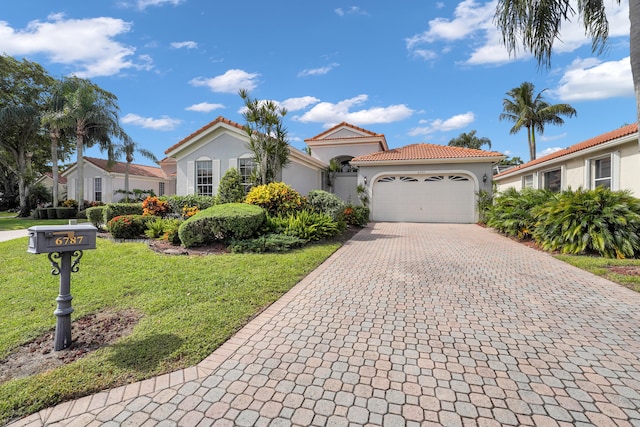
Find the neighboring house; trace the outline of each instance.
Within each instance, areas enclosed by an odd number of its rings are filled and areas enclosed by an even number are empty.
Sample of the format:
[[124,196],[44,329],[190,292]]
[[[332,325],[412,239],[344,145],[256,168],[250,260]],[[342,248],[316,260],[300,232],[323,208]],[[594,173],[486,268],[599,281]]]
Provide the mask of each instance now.
[[537,188],[546,189],[556,192],[570,188],[575,189],[580,188],[591,189],[602,186],[616,190],[629,189],[635,197],[640,197],[640,156],[637,124],[631,124],[598,136],[545,156],[515,167],[494,176],[494,181],[497,185],[498,191],[503,191],[509,188],[520,190],[524,188]]
[[[284,168],[279,178],[304,195],[315,188],[331,191],[346,201],[358,203],[356,188],[361,183],[369,197],[373,221],[453,222],[470,223],[477,221],[477,197],[481,190],[491,192],[492,167],[506,157],[500,153],[428,144],[418,144],[392,150],[388,148],[385,136],[346,123],[342,123],[304,141],[312,149],[310,155],[290,146],[290,164]],[[248,138],[243,126],[221,117],[213,121],[166,150],[165,155],[176,160],[176,194],[216,194],[221,178],[230,167],[238,168],[245,184],[250,185],[249,178],[253,169],[252,154],[247,147]],[[327,174],[327,167],[334,158],[341,167],[335,174]]]
[[[51,172],[47,172],[39,178],[34,182],[34,185],[42,185],[51,191],[53,187],[53,175]],[[60,201],[66,199],[67,191],[67,179],[59,174],[58,179],[58,196]]]
[[[123,162],[114,162],[110,165],[107,160],[90,157],[84,157],[84,200],[108,203],[118,202],[126,196],[116,191],[125,189],[125,169],[127,164]],[[156,195],[175,194],[175,179],[170,176],[160,167],[131,164],[129,168],[129,190],[152,190]],[[77,164],[74,164],[61,174],[67,181],[68,197],[75,199],[77,191]],[[165,159],[163,167],[170,167],[173,162]]]
[[491,180],[493,166],[505,158],[501,153],[489,151],[422,143],[357,157],[351,161],[351,165],[358,167],[359,180],[366,185],[370,195],[372,221],[383,221],[438,222],[447,223],[473,223],[478,220],[477,205],[479,191],[485,191],[490,194],[492,189]]

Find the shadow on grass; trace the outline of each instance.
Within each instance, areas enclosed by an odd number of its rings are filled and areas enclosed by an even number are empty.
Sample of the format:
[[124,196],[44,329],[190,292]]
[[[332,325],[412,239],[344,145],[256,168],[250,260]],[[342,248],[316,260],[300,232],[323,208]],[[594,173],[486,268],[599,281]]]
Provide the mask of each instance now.
[[114,364],[121,368],[141,372],[148,372],[154,370],[176,350],[181,346],[184,340],[173,334],[160,334],[136,340],[131,340],[113,345],[113,355],[109,358]]

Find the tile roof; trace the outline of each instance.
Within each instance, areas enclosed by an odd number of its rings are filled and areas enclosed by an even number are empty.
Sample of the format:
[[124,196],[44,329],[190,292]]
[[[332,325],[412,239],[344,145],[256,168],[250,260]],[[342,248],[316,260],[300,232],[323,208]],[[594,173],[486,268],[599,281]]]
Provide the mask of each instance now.
[[[58,183],[62,185],[66,185],[67,183],[67,179],[59,174],[58,175]],[[53,175],[52,172],[45,172],[44,175],[46,175],[48,178],[53,179]]]
[[540,164],[565,156],[612,141],[637,132],[638,128],[637,124],[631,124],[586,140],[550,154],[536,159],[518,166],[509,169],[494,176],[495,177],[499,177],[509,175],[518,171],[535,165]]
[[202,133],[208,129],[219,123],[224,123],[228,125],[232,126],[244,131],[245,128],[242,125],[227,119],[221,116],[219,116],[214,120],[194,132],[181,140],[172,146],[165,150],[165,155],[179,147],[188,141]]
[[[305,139],[305,141],[311,141],[322,140],[324,137],[342,127],[347,127],[355,130],[361,132],[368,134],[366,137],[372,136],[377,137],[384,137],[384,134],[379,134],[354,125],[350,124],[346,122],[343,122],[311,138]],[[344,139],[349,139],[354,138],[353,136],[349,136]],[[331,139],[343,139],[341,138],[328,138]]]
[[[159,167],[131,164],[129,170],[129,175],[157,178],[165,178],[167,177],[163,170]],[[126,162],[113,162],[109,168],[108,160],[90,157],[84,157],[84,160],[108,172],[125,174]]]
[[357,157],[352,160],[354,162],[364,162],[413,160],[447,159],[470,158],[481,158],[502,157],[502,153],[489,151],[481,150],[424,143],[419,143],[393,149],[387,151],[374,153]]

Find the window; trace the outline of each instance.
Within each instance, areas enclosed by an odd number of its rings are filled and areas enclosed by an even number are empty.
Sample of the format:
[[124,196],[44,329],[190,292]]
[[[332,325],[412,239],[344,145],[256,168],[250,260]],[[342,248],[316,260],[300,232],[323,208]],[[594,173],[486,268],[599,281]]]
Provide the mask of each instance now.
[[163,196],[165,193],[165,183],[163,182],[159,182],[159,189],[158,194],[159,196]]
[[196,194],[199,195],[209,196],[213,196],[213,162],[210,160],[199,160],[195,162],[196,184]]
[[251,189],[252,185],[251,177],[255,168],[255,164],[252,158],[242,158],[238,160],[238,168],[244,188],[246,193]]
[[608,156],[604,158],[598,159],[592,161],[593,173],[593,188],[600,187],[611,188],[612,176],[611,158],[612,157]]
[[556,169],[554,170],[547,171],[543,173],[543,188],[553,192],[560,192],[562,188],[561,183],[561,169]]
[[522,187],[525,188],[533,188],[533,174],[529,174],[522,177]]
[[102,179],[101,177],[98,177],[94,178],[94,196],[93,200],[97,202],[102,202]]

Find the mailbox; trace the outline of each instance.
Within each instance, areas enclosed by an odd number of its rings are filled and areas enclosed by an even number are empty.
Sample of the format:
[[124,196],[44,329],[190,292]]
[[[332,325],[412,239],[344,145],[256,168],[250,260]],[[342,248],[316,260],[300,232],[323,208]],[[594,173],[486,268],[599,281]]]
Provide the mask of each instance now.
[[57,226],[35,226],[28,229],[29,242],[27,252],[38,254],[43,253],[66,252],[71,252],[79,250],[95,249],[97,229],[91,225],[59,225]]

